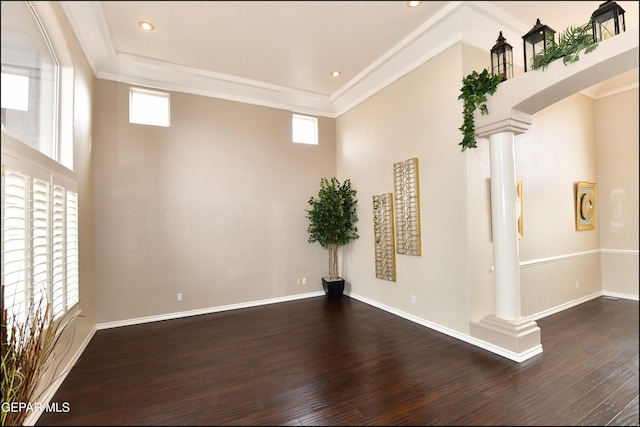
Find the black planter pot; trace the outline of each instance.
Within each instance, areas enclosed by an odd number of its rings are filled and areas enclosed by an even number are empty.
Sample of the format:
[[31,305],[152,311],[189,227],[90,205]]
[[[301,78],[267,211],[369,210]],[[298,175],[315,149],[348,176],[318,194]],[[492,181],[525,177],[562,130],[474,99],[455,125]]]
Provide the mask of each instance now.
[[329,280],[329,278],[322,278],[323,288],[328,298],[339,298],[343,295],[345,282],[344,279],[341,278],[333,280]]

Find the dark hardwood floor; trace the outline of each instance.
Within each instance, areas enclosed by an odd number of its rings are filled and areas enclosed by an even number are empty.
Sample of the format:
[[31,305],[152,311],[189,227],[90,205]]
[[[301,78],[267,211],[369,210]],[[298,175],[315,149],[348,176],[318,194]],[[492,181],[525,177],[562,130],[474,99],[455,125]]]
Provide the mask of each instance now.
[[69,413],[43,412],[37,426],[85,425],[439,425],[639,425],[639,364],[638,301],[598,298],[540,320],[543,353],[519,364],[345,296],[338,301],[321,297],[99,331],[51,401],[69,404]]

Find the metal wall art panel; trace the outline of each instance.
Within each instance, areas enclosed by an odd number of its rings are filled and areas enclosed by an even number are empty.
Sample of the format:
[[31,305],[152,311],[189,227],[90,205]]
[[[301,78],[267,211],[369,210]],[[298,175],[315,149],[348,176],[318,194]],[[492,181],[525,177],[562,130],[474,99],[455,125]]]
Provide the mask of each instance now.
[[374,235],[375,253],[375,261],[376,277],[382,279],[392,281],[396,281],[396,266],[395,253],[394,230],[394,222],[393,197],[391,192],[379,195],[373,195],[373,202]]
[[420,207],[418,161],[417,157],[401,162],[394,163],[394,185],[395,221],[396,247],[396,253],[401,254],[421,256]]

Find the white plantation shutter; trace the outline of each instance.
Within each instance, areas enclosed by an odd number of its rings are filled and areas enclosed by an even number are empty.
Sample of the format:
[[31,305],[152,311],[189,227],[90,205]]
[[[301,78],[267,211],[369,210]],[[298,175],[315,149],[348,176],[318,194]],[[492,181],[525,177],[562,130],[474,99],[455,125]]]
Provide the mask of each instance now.
[[78,248],[78,197],[76,193],[67,190],[66,219],[66,276],[66,306],[67,310],[76,305],[79,301]]
[[3,307],[8,310],[10,320],[14,314],[19,322],[25,320],[25,310],[51,303],[54,319],[64,315],[79,302],[78,261],[78,199],[74,183],[64,178],[7,156],[3,165],[2,206],[2,226],[3,232],[2,263]]
[[52,284],[52,308],[55,318],[64,312],[65,305],[64,300],[64,288],[66,264],[65,255],[65,191],[62,187],[55,185],[52,192],[52,214],[51,218],[52,224],[51,254],[52,260],[51,264]]
[[[49,183],[38,179],[31,179],[32,192],[28,201],[32,207],[30,211],[29,230],[27,230],[28,241],[30,244],[30,258],[28,255],[26,260],[28,281],[31,282],[31,293],[29,301],[37,307],[40,303],[44,308],[49,301],[49,255],[50,227],[49,221],[50,215],[50,202]],[[25,196],[29,197],[28,192]]]
[[19,322],[24,320],[25,303],[27,298],[27,280],[25,276],[27,255],[27,246],[28,242],[27,233],[28,207],[29,178],[18,173],[7,171],[3,174],[2,197],[2,261],[3,271],[2,275],[3,297],[3,307],[9,309],[9,319],[13,318],[12,315],[16,315]]

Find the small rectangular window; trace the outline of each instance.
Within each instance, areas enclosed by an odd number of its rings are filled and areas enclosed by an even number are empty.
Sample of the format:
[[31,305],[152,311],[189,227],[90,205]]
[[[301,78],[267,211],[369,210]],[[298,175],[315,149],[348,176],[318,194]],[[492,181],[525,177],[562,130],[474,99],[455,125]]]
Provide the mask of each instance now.
[[168,93],[158,92],[144,89],[134,88],[130,88],[130,110],[129,119],[130,123],[152,125],[166,127],[170,127],[170,105]]
[[310,144],[314,145],[318,145],[318,129],[317,118],[308,116],[293,114],[292,119],[292,139],[294,143]]
[[1,108],[22,111],[28,111],[29,95],[29,77],[2,72],[1,75],[1,84],[2,88],[1,95]]

